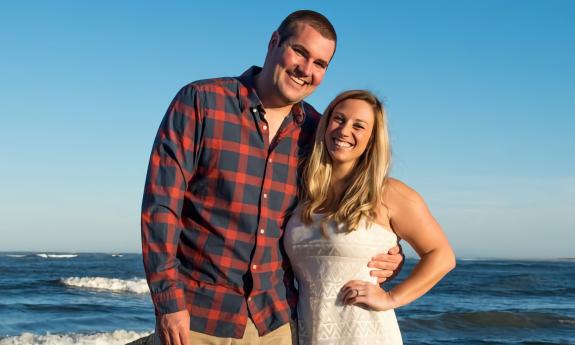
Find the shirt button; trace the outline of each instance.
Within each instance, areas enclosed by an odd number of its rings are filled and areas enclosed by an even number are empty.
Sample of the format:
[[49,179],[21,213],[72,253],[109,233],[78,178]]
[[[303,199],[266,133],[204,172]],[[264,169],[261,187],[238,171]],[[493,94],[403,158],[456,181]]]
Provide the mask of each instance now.
[[265,233],[265,230],[264,229],[260,229],[260,233],[263,234]]
[[270,159],[269,157],[268,162],[271,163],[272,161],[271,157]]
[[264,198],[267,198],[268,195],[265,193],[263,195]]
[[267,130],[267,126],[265,125],[263,125],[263,130]]
[[251,297],[250,297],[248,297],[248,301],[250,301],[251,303],[252,299]]
[[257,108],[252,108],[252,112],[255,113],[257,112]]
[[257,269],[257,265],[252,265],[252,269],[255,270]]

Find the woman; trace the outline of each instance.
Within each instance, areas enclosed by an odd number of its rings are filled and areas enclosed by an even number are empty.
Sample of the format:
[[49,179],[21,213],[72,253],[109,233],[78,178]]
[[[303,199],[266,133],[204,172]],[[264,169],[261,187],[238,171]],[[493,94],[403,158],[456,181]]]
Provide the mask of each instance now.
[[[299,204],[287,224],[284,243],[298,281],[299,291],[298,314],[299,345],[330,344],[352,345],[367,344],[401,344],[402,340],[393,309],[408,304],[428,291],[455,266],[455,257],[446,237],[417,192],[398,180],[388,177],[391,155],[385,115],[381,102],[369,91],[353,90],[338,95],[329,105],[319,123],[312,153],[304,169]],[[373,254],[386,251],[397,243],[400,238],[406,240],[418,253],[420,260],[409,277],[389,291],[384,291],[370,275],[366,263]]]

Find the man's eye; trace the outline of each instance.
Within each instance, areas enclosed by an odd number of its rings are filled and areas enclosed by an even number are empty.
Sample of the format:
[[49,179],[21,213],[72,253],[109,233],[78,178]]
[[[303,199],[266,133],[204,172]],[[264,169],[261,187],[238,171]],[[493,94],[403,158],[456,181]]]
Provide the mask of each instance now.
[[294,50],[296,54],[300,56],[304,56],[304,52],[301,50],[296,48],[292,49]]

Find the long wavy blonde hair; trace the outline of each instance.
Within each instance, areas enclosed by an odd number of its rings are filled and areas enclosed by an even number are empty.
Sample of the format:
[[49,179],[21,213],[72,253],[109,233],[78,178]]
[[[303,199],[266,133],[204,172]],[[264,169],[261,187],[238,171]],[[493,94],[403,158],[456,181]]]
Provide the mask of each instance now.
[[[304,164],[299,199],[301,206],[301,218],[304,224],[311,224],[313,214],[328,203],[337,206],[325,214],[322,225],[323,232],[328,221],[343,223],[347,231],[355,230],[363,216],[369,222],[375,220],[377,207],[383,202],[383,196],[384,186],[389,173],[391,162],[391,153],[386,115],[381,101],[369,91],[363,90],[350,90],[339,94],[328,106],[318,124],[312,152]],[[327,200],[334,197],[330,192],[332,185],[332,161],[325,144],[325,132],[334,110],[342,102],[350,99],[366,101],[372,107],[375,118],[372,133],[367,147],[356,163],[348,179],[349,183],[340,200]]]

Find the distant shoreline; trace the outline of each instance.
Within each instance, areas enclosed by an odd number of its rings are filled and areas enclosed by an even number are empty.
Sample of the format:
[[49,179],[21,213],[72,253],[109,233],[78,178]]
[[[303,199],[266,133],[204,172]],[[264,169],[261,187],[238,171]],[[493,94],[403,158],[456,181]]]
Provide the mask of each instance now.
[[[0,251],[0,256],[15,255],[38,255],[36,256],[43,255],[141,255],[141,253],[135,252],[122,252],[106,251],[102,252],[80,251],[46,251]],[[537,258],[511,257],[507,258],[501,257],[459,257],[456,261],[534,261],[575,261],[575,257],[542,258]],[[415,260],[418,258],[411,256],[407,256],[406,260]]]

